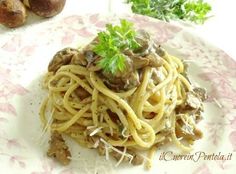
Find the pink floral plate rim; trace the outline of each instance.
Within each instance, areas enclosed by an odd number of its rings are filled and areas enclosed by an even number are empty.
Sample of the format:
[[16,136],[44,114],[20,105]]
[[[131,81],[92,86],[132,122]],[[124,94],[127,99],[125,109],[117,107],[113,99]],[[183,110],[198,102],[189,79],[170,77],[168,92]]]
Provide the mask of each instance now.
[[[87,16],[71,15],[53,19],[48,21],[12,31],[6,32],[1,36],[0,43],[0,140],[0,168],[7,173],[51,174],[56,173],[63,174],[86,173],[94,173],[94,168],[88,171],[89,165],[79,169],[72,166],[66,167],[62,167],[40,154],[33,154],[34,148],[23,136],[19,136],[21,131],[18,124],[28,117],[24,115],[37,115],[39,102],[31,99],[41,100],[40,96],[36,96],[35,89],[39,88],[38,76],[45,72],[47,63],[55,52],[64,47],[71,46],[75,47],[93,38],[98,31],[102,30],[107,22],[117,21],[119,16],[104,16],[97,14],[85,15]],[[224,153],[231,152],[235,155],[236,147],[236,62],[223,51],[211,45],[202,39],[186,31],[180,27],[150,18],[138,15],[125,15],[121,18],[126,18],[134,22],[136,27],[145,29],[151,32],[157,41],[172,50],[177,50],[179,56],[194,62],[196,69],[194,76],[202,83],[206,84],[210,98],[208,99],[207,104],[212,108],[214,115],[211,115],[204,124],[207,135],[206,140],[209,147],[218,148]],[[236,169],[234,164],[236,160],[234,159],[230,161],[202,161],[198,163],[190,163],[191,168],[189,173],[198,174],[232,173]],[[98,165],[107,166],[102,169],[98,169],[100,173],[105,173],[130,172],[143,173],[139,167],[138,171],[132,168],[118,169],[108,165],[106,161]],[[169,163],[157,162],[165,167],[155,168],[147,173],[154,173],[158,170],[161,173],[172,173],[174,169],[169,169],[168,165],[178,165],[180,170],[185,168],[184,162]],[[215,100],[219,102],[222,107],[220,108],[215,106]],[[31,122],[23,126],[26,128]]]

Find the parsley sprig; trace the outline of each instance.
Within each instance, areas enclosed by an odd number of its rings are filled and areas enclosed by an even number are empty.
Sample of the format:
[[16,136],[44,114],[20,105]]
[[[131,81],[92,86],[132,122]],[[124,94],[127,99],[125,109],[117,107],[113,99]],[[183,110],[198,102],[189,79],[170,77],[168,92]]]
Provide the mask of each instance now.
[[120,26],[114,26],[111,24],[107,24],[106,27],[106,31],[99,32],[98,35],[98,44],[95,45],[93,50],[97,55],[101,56],[101,60],[97,63],[105,72],[114,74],[118,71],[122,72],[125,68],[126,64],[126,58],[124,54],[123,55],[123,51],[127,49],[132,50],[139,48],[139,45],[135,39],[136,33],[131,22],[129,22],[126,20],[122,19],[121,21],[120,19]]
[[132,3],[132,12],[140,14],[145,15],[156,18],[162,20],[168,21],[172,19],[179,19],[186,20],[199,24],[205,23],[204,22],[210,17],[206,15],[211,11],[211,5],[207,3],[202,0],[128,0],[129,3]]

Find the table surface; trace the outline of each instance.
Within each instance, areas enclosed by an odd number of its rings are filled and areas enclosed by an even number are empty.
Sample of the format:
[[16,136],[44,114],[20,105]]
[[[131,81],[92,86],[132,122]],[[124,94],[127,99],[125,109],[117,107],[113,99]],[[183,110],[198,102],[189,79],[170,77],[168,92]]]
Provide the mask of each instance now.
[[[214,45],[222,49],[233,58],[236,60],[236,48],[235,44],[236,36],[236,24],[235,20],[236,12],[235,8],[236,4],[236,1],[232,0],[208,0],[212,6],[213,10],[211,12],[213,16],[203,25],[195,25],[187,23],[177,22],[177,24],[182,26],[194,33],[200,36]],[[66,6],[63,11],[59,16],[71,14],[85,14],[92,13],[113,14],[132,13],[129,5],[123,2],[126,0],[67,0]],[[7,29],[4,29],[0,26],[0,34],[2,30],[4,30],[5,33]],[[34,23],[29,20],[29,23]]]

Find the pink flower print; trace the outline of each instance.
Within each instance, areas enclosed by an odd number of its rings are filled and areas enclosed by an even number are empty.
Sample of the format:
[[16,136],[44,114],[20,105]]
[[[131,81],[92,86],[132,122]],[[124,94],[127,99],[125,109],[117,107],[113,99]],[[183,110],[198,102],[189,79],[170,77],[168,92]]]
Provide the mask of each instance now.
[[139,27],[137,28],[143,29],[143,28],[148,30],[152,32],[150,33],[153,33],[155,37],[155,40],[159,43],[163,43],[174,37],[175,37],[176,33],[180,32],[181,30],[181,28],[173,25],[168,24],[168,23],[156,20],[150,20],[150,18],[145,18],[141,16],[136,16],[136,14],[134,18],[135,22],[135,24]]
[[8,113],[13,115],[17,115],[15,107],[9,103],[0,103],[0,112],[3,112]]
[[32,56],[34,54],[36,47],[36,45],[28,45],[24,47],[19,51],[21,56],[26,57]]
[[94,36],[94,34],[89,31],[86,27],[84,27],[80,29],[74,29],[75,32],[82,37],[86,38],[89,37]]
[[15,155],[16,156],[11,156],[9,160],[10,166],[12,166],[16,164],[18,164],[21,168],[25,168],[26,166],[25,162],[23,160],[25,159],[23,157]]
[[225,126],[226,126],[228,125],[222,122],[217,122],[219,123],[213,122],[208,122],[206,126],[207,129],[209,134],[209,140],[211,140],[214,145],[217,145],[221,139],[221,137],[224,135],[222,135],[225,128]]
[[137,22],[135,18],[135,25],[137,25],[137,28],[150,30],[153,35],[155,40],[160,44],[165,42],[174,37],[175,37],[176,33],[180,32],[182,30],[179,27],[168,24],[165,23],[165,22],[149,21],[145,19],[142,19],[143,17],[140,19],[140,17],[138,17],[139,21],[138,20]]
[[227,164],[227,160],[217,160],[215,161],[219,168],[222,168],[220,169],[225,170],[231,167],[231,165]]
[[10,71],[11,73],[10,69],[5,69],[0,67],[0,80],[3,79],[11,78],[10,77]]
[[0,87],[0,97],[2,97],[6,99],[7,99],[15,95],[23,95],[27,93],[29,91],[23,87],[22,86],[18,84],[14,84],[14,83],[7,80],[1,80],[0,78],[0,83],[2,83]]
[[[20,85],[14,83],[10,80],[12,79],[10,72],[10,70],[6,69],[0,68],[0,97],[3,98],[7,99],[15,95],[23,95],[27,93],[29,91]],[[13,111],[13,109],[9,104],[5,103],[4,102],[5,106],[2,105],[0,108],[4,109],[11,110],[12,113]]]
[[194,171],[193,172],[192,174],[211,174],[211,173],[207,165],[205,164],[204,164],[200,166]]
[[12,148],[22,148],[23,147],[19,142],[17,139],[8,139],[7,142],[7,146],[9,149]]
[[10,149],[14,148],[15,149],[24,148],[24,147],[19,141],[19,140],[12,138],[14,139],[9,139],[5,137],[7,136],[2,137],[4,136],[0,137],[0,139],[4,140],[5,142],[6,140],[6,145],[8,149]]
[[229,140],[233,147],[233,150],[235,153],[236,149],[236,131],[232,131],[229,136]]
[[5,102],[4,100],[0,102],[0,112],[8,113],[14,115],[16,115],[16,110],[14,106],[9,102],[8,103],[8,99],[12,98],[15,95],[23,95],[27,93],[29,91],[25,89],[25,88],[18,84],[16,84],[11,81],[12,77],[11,78],[10,70],[5,69],[1,68],[3,69],[0,69],[0,95],[1,99],[5,99]]
[[75,33],[67,31],[66,32],[65,31],[61,40],[62,45],[64,45],[71,44],[75,38]]
[[234,75],[235,78],[236,76],[236,61],[234,60],[228,55],[224,52],[225,51],[220,50],[218,52],[218,57],[220,57],[225,67],[229,68],[230,69],[235,72]]
[[42,171],[36,171],[30,173],[32,174],[53,174],[54,166],[53,161],[51,160],[46,159],[42,159],[41,161],[42,165]]
[[107,22],[103,20],[101,20],[97,22],[96,21],[95,26],[98,28],[104,28],[105,27]]
[[153,31],[155,31],[155,40],[159,43],[163,43],[168,41],[168,40],[173,38],[174,36],[175,38],[176,33],[177,33],[182,30],[178,27],[162,22],[156,23],[155,21],[155,26],[151,25],[150,24],[150,28],[153,27]]
[[22,39],[20,35],[16,35],[14,36],[9,40],[2,46],[2,49],[9,52],[15,52],[21,45]]
[[65,18],[64,18],[62,22],[66,25],[67,25],[71,26],[73,23],[80,24],[84,24],[83,18],[81,16],[75,15],[71,15],[73,16],[69,16]]
[[10,167],[18,165],[16,166],[18,166],[22,168],[25,168],[26,166],[25,161],[24,163],[25,158],[21,156],[16,155],[12,155],[5,153],[0,153],[0,155],[4,156],[9,157],[9,163]]
[[234,90],[230,80],[225,77],[228,77],[228,72],[222,71],[220,72],[212,71],[210,72],[206,72],[198,74],[198,75],[201,79],[205,81],[209,81],[212,85],[212,91],[208,91],[210,101],[212,101],[213,98],[223,98],[230,99],[235,102],[232,102],[236,104],[235,98],[236,98],[236,91]]
[[90,24],[92,24],[98,28],[105,28],[106,23],[107,25],[107,21],[109,21],[109,19],[105,20],[103,20],[99,15],[99,14],[94,14],[90,16],[89,19]]
[[226,78],[225,78],[228,74],[228,73],[223,71],[219,72],[214,70],[210,71],[209,71],[202,73],[198,74],[198,75],[202,80],[214,82],[215,83],[221,85],[220,87],[224,87],[230,83],[230,81]]
[[89,20],[91,24],[95,24],[99,19],[99,14],[94,14],[90,16],[89,19]]
[[149,22],[149,18],[148,17],[144,17],[140,15],[134,15],[130,16],[127,16],[127,19],[132,22],[134,22],[135,25],[140,26],[144,26],[144,24]]
[[231,128],[236,130],[236,115],[231,121],[230,119],[230,124]]

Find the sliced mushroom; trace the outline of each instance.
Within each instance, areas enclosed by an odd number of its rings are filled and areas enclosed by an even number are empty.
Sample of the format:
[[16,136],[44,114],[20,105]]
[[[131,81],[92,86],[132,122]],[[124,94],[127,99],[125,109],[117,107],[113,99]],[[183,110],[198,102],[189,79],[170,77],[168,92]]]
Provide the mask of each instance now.
[[80,86],[76,89],[74,90],[76,91],[74,91],[77,96],[82,100],[90,96],[90,95],[85,89]]
[[49,72],[53,72],[55,73],[61,66],[65,65],[70,64],[71,60],[72,60],[73,56],[78,56],[79,53],[77,49],[70,48],[66,48],[62,50],[57,52],[49,64],[48,69]]
[[132,56],[133,63],[134,69],[139,69],[149,65],[149,59],[145,58],[146,57],[136,56]]
[[88,63],[85,56],[82,52],[77,53],[79,54],[74,54],[73,57],[72,55],[71,64],[85,66],[87,66]]
[[203,101],[205,101],[206,100],[208,96],[207,95],[206,89],[198,87],[195,87],[193,90],[199,98]]
[[196,95],[196,94],[192,92],[188,92],[187,94],[186,105],[190,107],[191,108],[195,109],[199,109],[201,107],[202,103],[199,97],[197,96]]
[[149,33],[143,30],[139,30],[137,33],[136,40],[139,44],[140,46],[141,47],[136,50],[133,52],[141,56],[144,56],[148,54],[150,50],[153,45],[153,41],[152,41],[150,36]]
[[151,53],[146,56],[146,57],[149,61],[149,64],[148,65],[152,67],[159,67],[163,65],[163,61],[161,57],[157,54],[153,52],[151,52]]
[[165,77],[162,73],[161,71],[156,68],[153,68],[152,70],[152,74],[151,78],[153,81],[155,85],[156,85],[161,82],[165,79]]
[[67,145],[66,145],[64,140],[61,135],[57,132],[53,132],[51,136],[51,140],[49,142],[50,146],[48,150],[47,154],[49,157],[53,157],[59,162],[64,165],[68,165],[70,161],[71,154]]

